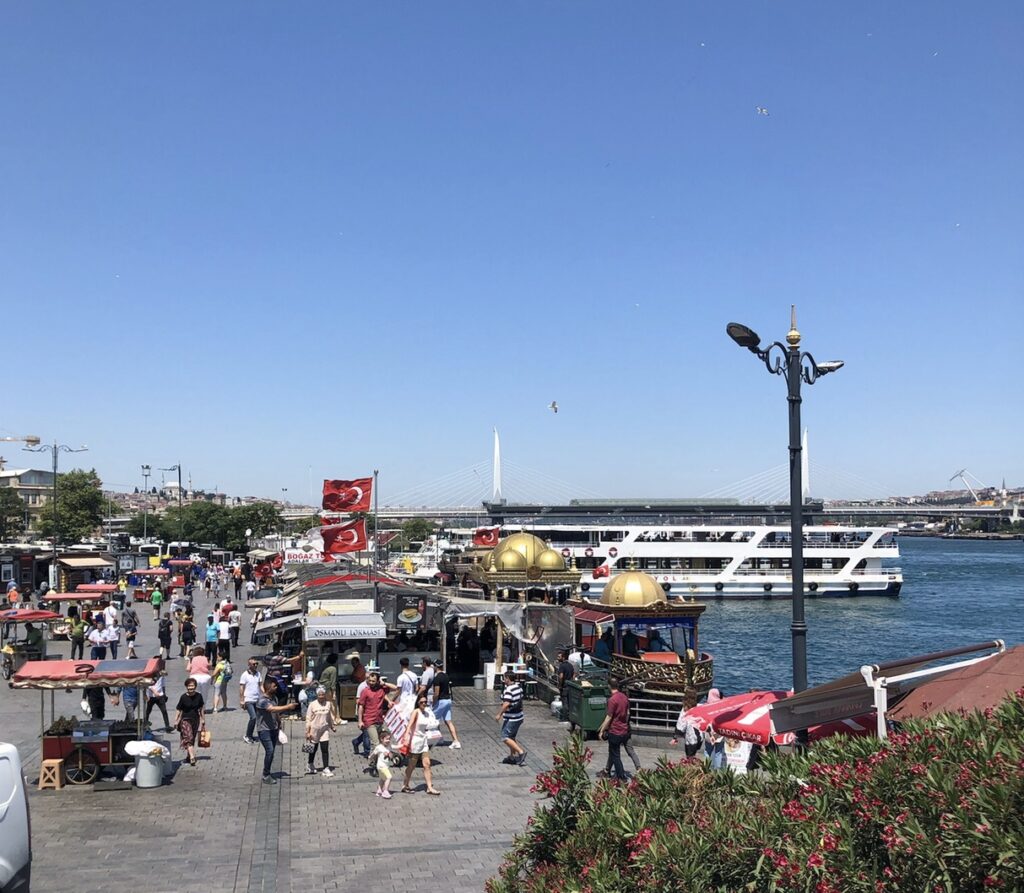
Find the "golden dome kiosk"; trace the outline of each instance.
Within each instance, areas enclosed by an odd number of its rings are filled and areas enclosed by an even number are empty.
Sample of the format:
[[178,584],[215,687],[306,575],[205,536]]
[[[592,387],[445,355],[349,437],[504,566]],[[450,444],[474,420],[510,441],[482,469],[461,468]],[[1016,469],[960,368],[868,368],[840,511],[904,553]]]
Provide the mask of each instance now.
[[698,625],[705,606],[694,601],[669,600],[661,585],[649,574],[629,569],[612,577],[604,588],[599,600],[575,599],[569,603],[574,609],[576,642],[589,646],[594,659],[609,666],[612,675],[634,686],[642,685],[645,692],[681,698],[686,688],[693,688],[701,696],[710,689],[713,678],[713,658],[699,649]]
[[577,594],[581,573],[559,552],[552,549],[541,539],[527,532],[519,532],[502,539],[489,553],[481,555],[467,570],[469,578],[484,589],[486,595],[527,601],[534,600],[562,604]]

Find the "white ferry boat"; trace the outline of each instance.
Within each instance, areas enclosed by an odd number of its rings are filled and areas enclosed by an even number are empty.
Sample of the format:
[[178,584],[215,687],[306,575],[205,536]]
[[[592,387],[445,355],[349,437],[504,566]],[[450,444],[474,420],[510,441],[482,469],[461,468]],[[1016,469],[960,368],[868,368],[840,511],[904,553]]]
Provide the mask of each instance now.
[[[630,568],[653,575],[670,597],[702,599],[786,599],[792,596],[790,527],[747,524],[663,525],[624,522],[580,525],[503,524],[498,534],[501,538],[524,530],[541,538],[582,571],[581,596],[596,600],[612,575]],[[887,563],[899,558],[895,529],[823,525],[804,527],[804,586],[807,597],[899,596],[903,581],[901,568]],[[458,549],[471,547],[474,530],[446,530],[444,545],[420,557],[425,567],[417,574],[451,571]]]

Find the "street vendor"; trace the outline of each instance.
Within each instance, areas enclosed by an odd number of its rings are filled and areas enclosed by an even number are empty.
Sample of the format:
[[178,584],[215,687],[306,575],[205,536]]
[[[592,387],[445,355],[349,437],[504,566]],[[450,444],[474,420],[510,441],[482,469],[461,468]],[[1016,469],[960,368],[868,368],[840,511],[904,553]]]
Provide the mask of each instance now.
[[43,641],[43,635],[42,630],[35,627],[33,623],[29,622],[25,624],[26,644],[26,649],[41,654]]

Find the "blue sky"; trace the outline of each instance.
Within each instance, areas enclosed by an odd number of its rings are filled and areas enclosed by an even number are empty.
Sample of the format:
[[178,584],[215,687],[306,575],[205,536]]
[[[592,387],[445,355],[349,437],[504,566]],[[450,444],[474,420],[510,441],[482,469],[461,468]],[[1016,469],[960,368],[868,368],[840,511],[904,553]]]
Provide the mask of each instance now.
[[925,492],[964,466],[986,482],[1024,485],[1020,372],[1024,303],[1024,55],[1024,7],[1017,3],[397,3],[20,4],[0,6],[0,177],[0,276],[8,371],[0,431],[90,445],[87,458],[111,484],[140,484],[138,466],[183,464],[196,486],[271,496],[306,493],[308,477],[361,475],[378,466],[386,496],[489,458],[491,426],[501,429],[506,457],[586,491],[610,495],[682,496],[706,493],[786,461],[785,389],[724,336],[727,321],[744,321],[768,339],[783,338],[795,302],[806,347],[820,359],[843,358],[847,367],[807,390],[803,409],[816,463],[837,473],[821,496]]

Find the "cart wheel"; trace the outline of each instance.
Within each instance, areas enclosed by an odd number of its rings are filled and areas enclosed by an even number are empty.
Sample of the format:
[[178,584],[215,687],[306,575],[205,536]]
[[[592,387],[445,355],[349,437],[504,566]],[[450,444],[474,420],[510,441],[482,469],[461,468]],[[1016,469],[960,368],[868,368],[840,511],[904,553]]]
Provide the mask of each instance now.
[[12,675],[12,663],[5,660],[2,665],[2,675],[4,680],[9,680]]
[[64,760],[64,776],[67,783],[73,785],[81,785],[93,783],[98,777],[100,772],[100,764],[91,751],[78,747]]

